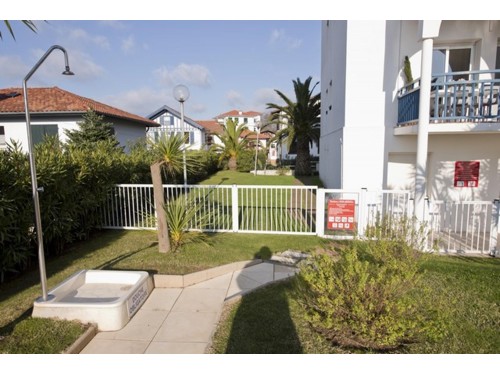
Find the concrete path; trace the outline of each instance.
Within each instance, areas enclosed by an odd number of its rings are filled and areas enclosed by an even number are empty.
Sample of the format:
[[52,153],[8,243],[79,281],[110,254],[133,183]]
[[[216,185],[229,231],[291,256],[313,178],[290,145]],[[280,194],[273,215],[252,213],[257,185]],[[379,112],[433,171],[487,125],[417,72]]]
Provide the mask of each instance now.
[[203,354],[209,345],[220,318],[224,303],[229,299],[242,295],[271,282],[292,276],[297,270],[292,267],[265,262],[213,278],[185,288],[155,288],[147,300],[137,313],[122,330],[111,332],[99,332],[81,352],[83,354],[199,354]]

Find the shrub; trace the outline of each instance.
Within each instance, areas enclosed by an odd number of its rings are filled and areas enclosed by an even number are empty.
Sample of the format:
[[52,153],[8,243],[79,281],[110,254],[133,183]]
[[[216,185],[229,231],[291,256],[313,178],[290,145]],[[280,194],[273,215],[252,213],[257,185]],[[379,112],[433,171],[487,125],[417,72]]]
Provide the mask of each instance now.
[[169,237],[173,251],[178,250],[183,244],[187,242],[188,234],[188,230],[190,226],[199,227],[203,226],[207,217],[200,212],[198,212],[198,205],[194,200],[183,196],[181,196],[176,199],[171,201],[164,205],[168,225]]
[[[237,171],[242,172],[249,172],[255,169],[255,150],[244,150],[238,155],[237,162]],[[266,154],[260,150],[258,153],[258,165],[265,165],[266,158]]]
[[30,259],[35,253],[31,246],[34,235],[32,230],[34,213],[32,203],[29,166],[27,155],[22,152],[15,142],[5,150],[0,150],[0,283],[4,278],[6,273],[16,272],[25,268],[29,263]]
[[301,268],[297,281],[297,291],[299,300],[306,310],[306,319],[312,326],[335,344],[345,347],[381,350],[392,349],[424,338],[435,339],[440,335],[440,322],[430,320],[431,312],[422,304],[416,302],[416,294],[419,301],[424,300],[426,291],[421,287],[418,263],[419,253],[412,249],[403,241],[374,240],[365,242],[354,241],[336,257],[329,255],[316,255]]
[[187,152],[191,158],[196,161],[196,167],[188,175],[188,183],[193,184],[197,183],[205,179],[215,173],[219,170],[219,156],[215,151],[211,150],[195,150]]

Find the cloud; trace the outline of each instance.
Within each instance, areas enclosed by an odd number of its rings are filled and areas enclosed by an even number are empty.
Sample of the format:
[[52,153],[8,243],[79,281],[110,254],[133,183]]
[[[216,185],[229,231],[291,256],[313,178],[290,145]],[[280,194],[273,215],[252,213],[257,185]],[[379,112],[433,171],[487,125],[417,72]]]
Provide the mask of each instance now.
[[239,107],[243,106],[244,102],[242,95],[238,92],[234,90],[230,90],[230,91],[226,93],[227,104],[232,107]]
[[189,114],[186,114],[190,117],[193,117],[188,113],[198,114],[206,112],[207,108],[208,107],[204,104],[200,103],[194,103],[192,104],[188,102],[186,104],[186,112]]
[[93,36],[86,31],[80,28],[75,28],[77,29],[72,29],[67,32],[67,35],[72,42],[76,41],[80,43],[84,42],[85,43],[90,43],[94,44],[103,49],[108,50],[110,49],[110,44],[108,38],[104,36],[98,35]]
[[124,53],[127,54],[131,53],[133,49],[134,49],[136,45],[134,37],[131,35],[127,38],[122,40],[121,48]]
[[21,81],[26,75],[29,71],[30,68],[24,63],[20,57],[15,55],[7,56],[0,56],[0,69],[2,76],[2,81],[13,82],[7,84],[16,86],[16,87],[20,85]]
[[127,28],[127,27],[123,22],[116,20],[101,20],[103,21],[98,21],[100,25],[112,28],[118,30],[122,30]]
[[[173,98],[171,90],[163,88],[159,89],[155,89],[148,87],[144,87],[136,89],[130,90],[113,95],[107,96],[102,102],[129,112],[143,116],[147,116],[164,105],[170,106],[172,108],[179,110],[179,103]],[[187,117],[194,118],[193,114],[197,114],[205,112],[207,110],[207,106],[203,104],[190,101],[188,101],[185,108]]]
[[292,37],[286,34],[286,32],[282,29],[274,29],[271,34],[269,41],[269,45],[274,46],[282,46],[289,50],[293,50],[299,48],[302,44],[302,39]]
[[160,80],[160,83],[171,86],[182,83],[189,85],[193,85],[201,87],[211,87],[211,77],[209,69],[202,65],[181,63],[172,69],[162,66],[154,71],[154,75]]
[[166,104],[173,107],[177,102],[172,98],[172,94],[163,89],[159,90],[155,90],[148,87],[144,87],[142,88],[130,90],[106,97],[104,103],[108,104],[129,112],[143,116],[146,116],[162,106]]
[[283,102],[279,96],[274,89],[270,88],[262,88],[255,91],[254,96],[253,104],[256,110],[261,111],[265,111],[267,108],[267,103],[271,103],[282,104]]
[[[100,65],[96,64],[88,54],[78,50],[71,50],[71,54],[69,56],[69,62],[71,70],[75,73],[75,77],[70,78],[79,81],[85,81],[92,80],[99,77],[104,73],[104,69]],[[50,80],[50,82],[61,77],[61,73],[64,69],[64,61],[62,55],[56,51],[49,56],[37,73],[37,79],[45,84],[44,80]],[[31,51],[35,58],[39,59],[46,51],[39,49]]]

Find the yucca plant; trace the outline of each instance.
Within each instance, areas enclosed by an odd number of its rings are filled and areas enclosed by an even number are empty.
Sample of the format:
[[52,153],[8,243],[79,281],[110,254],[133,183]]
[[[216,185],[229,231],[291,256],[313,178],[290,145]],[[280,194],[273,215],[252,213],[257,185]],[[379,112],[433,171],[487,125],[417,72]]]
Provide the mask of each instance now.
[[[164,208],[169,228],[169,235],[171,244],[173,251],[178,250],[182,245],[188,241],[188,230],[190,225],[197,227],[203,227],[208,217],[198,212],[196,201],[192,199],[188,199],[182,196],[168,203],[169,204],[164,204]],[[191,236],[190,240],[195,239]]]
[[[157,142],[152,141],[150,145],[155,157],[155,162],[150,166],[153,185],[154,197],[156,203],[156,208],[158,220],[158,239],[160,252],[168,252],[170,248],[168,221],[166,221],[166,213],[163,204],[164,198],[162,182],[161,173],[162,170],[166,178],[170,177],[175,179],[175,176],[180,175],[183,170],[184,164],[183,149],[186,140],[185,136],[178,134],[170,136],[163,135]],[[196,166],[196,161],[186,154],[186,170],[188,174]]]

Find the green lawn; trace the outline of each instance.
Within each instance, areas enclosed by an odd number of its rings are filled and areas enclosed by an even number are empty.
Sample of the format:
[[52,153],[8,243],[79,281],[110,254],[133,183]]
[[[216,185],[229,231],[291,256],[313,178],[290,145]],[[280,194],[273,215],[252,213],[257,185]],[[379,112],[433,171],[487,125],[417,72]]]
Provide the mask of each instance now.
[[299,184],[293,176],[255,176],[251,173],[235,172],[227,170],[218,172],[207,179],[199,183],[201,185],[231,185],[235,184],[240,185],[293,185]]
[[[199,240],[188,244],[183,249],[175,253],[159,254],[157,244],[157,236],[155,231],[131,231],[109,230],[97,233],[92,239],[72,246],[65,255],[47,260],[48,287],[51,288],[79,270],[88,269],[145,270],[151,273],[170,274],[185,274],[237,261],[259,258],[267,258],[273,253],[289,249],[308,250],[322,245],[326,241],[314,236],[257,235],[224,233],[193,236]],[[33,302],[41,293],[38,270],[34,270],[0,286],[0,336],[6,336],[7,340],[0,340],[0,353],[6,350],[6,342],[19,342],[23,339],[14,339],[16,328],[22,332],[30,331],[18,324],[22,322],[30,327],[34,324],[39,326],[47,323],[30,322],[25,319],[30,316]],[[54,333],[66,330],[71,337],[74,327],[62,327],[54,327]],[[39,343],[33,342],[33,352],[39,350]],[[61,345],[65,342],[61,337]],[[39,338],[44,342],[43,336]],[[64,346],[58,350],[64,350]]]
[[[437,342],[424,342],[412,344],[397,351],[401,353],[454,353],[458,354],[471,353],[500,353],[500,290],[497,286],[500,275],[500,260],[491,258],[432,256],[422,263],[422,268],[425,272],[426,283],[432,290],[431,298],[435,304],[439,304],[447,316],[448,321],[445,336]],[[293,296],[293,283],[286,282],[267,287],[244,297],[236,304],[227,308],[215,335],[212,349],[213,353],[342,353],[346,351],[331,345],[305,323],[303,318],[304,312]]]

